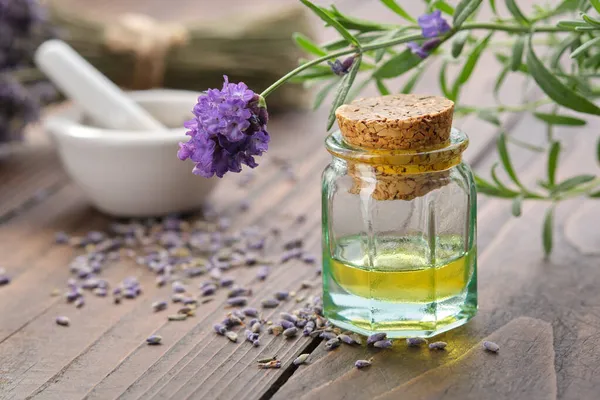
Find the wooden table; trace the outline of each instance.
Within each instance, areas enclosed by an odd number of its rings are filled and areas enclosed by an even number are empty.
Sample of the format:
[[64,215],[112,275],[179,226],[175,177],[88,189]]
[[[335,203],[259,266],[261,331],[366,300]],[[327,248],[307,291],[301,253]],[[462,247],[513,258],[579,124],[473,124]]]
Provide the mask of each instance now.
[[[300,399],[599,399],[600,393],[600,237],[597,226],[600,216],[597,204],[579,199],[561,204],[556,215],[555,250],[550,260],[543,260],[541,245],[541,223],[547,204],[526,202],[522,218],[511,218],[509,202],[481,197],[479,207],[479,314],[465,326],[438,337],[449,344],[446,352],[409,349],[399,341],[392,350],[382,351],[347,346],[328,352],[320,338],[299,337],[289,340],[264,334],[257,348],[240,340],[236,345],[213,333],[212,324],[224,318],[226,294],[220,290],[212,302],[198,306],[197,315],[182,322],[167,322],[165,313],[152,313],[151,302],[169,296],[170,288],[156,288],[153,274],[129,261],[116,262],[105,269],[102,276],[114,284],[131,275],[139,277],[144,290],[140,298],[115,305],[110,300],[87,295],[85,307],[78,309],[50,293],[56,288],[63,291],[70,276],[68,264],[79,251],[52,243],[56,230],[76,234],[106,229],[112,220],[94,210],[76,185],[64,174],[56,155],[39,129],[33,129],[29,137],[31,144],[0,164],[0,266],[5,267],[14,282],[0,289],[0,399]],[[330,158],[323,147],[325,111],[279,115],[269,126],[274,140],[269,154],[262,159],[254,180],[247,188],[238,187],[238,175],[224,178],[210,199],[220,213],[232,216],[232,231],[251,225],[284,227],[284,234],[301,234],[307,250],[318,255],[320,244],[320,173]],[[237,283],[253,288],[252,306],[259,306],[260,300],[279,290],[300,291],[301,280],[319,281],[313,266],[294,261],[275,266],[265,283],[256,280],[254,268],[239,268],[231,272]],[[564,141],[560,179],[582,172],[598,173],[593,150],[600,122],[592,121],[578,132],[558,129],[557,135]],[[494,142],[498,129],[474,119],[456,121],[473,139],[465,159],[484,176],[496,160]],[[511,146],[512,160],[524,183],[531,185],[545,174],[546,155]],[[491,90],[497,68],[490,56],[482,60],[490,74],[478,73],[461,100],[466,104],[493,104]],[[528,116],[515,115],[503,122],[510,134],[538,145],[545,145],[545,127]],[[277,354],[284,366],[277,370],[258,370],[255,360]],[[275,162],[278,157],[292,162],[298,179],[292,183]],[[498,356],[481,351],[481,340],[493,340],[502,347]],[[293,300],[265,313],[268,318],[299,307]],[[420,92],[436,91],[434,70],[418,87]],[[504,89],[505,98],[521,90],[522,82],[517,76]],[[146,346],[145,337],[157,332],[164,337],[162,346]],[[373,366],[365,370],[354,369],[354,360],[374,357]],[[297,367],[291,363],[300,353],[310,353],[308,364]],[[69,315],[72,324],[67,328],[54,324],[57,315]],[[251,202],[250,210],[239,213],[239,205],[243,198]],[[311,296],[320,293],[318,285],[302,292]],[[306,215],[306,222],[295,226],[296,215]]]

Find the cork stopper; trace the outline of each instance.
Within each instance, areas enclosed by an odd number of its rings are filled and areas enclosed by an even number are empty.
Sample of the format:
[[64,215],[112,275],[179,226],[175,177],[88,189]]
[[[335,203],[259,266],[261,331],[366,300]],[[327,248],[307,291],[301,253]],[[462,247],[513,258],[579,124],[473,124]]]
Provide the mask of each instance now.
[[356,100],[350,104],[339,107],[335,112],[340,130],[346,142],[351,145],[370,149],[411,150],[440,147],[448,143],[452,126],[454,103],[444,97],[426,95],[406,94],[366,98]]
[[[349,192],[357,194],[368,192],[375,200],[412,200],[444,186],[450,182],[449,168],[459,162],[467,142],[451,145],[451,138],[454,103],[446,98],[436,96],[407,94],[359,99],[335,110],[342,137],[347,144],[362,149],[370,154],[381,154],[380,157],[371,157],[368,164],[357,159],[348,160],[348,173],[354,180]],[[404,161],[399,166],[398,160]]]

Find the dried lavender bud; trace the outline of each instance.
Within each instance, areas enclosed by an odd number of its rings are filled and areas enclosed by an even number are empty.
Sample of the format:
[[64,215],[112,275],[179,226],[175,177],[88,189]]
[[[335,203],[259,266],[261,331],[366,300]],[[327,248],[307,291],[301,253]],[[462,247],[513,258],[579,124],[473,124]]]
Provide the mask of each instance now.
[[298,248],[286,251],[281,255],[281,260],[280,258],[281,263],[285,263],[290,260],[296,258],[298,258],[302,256],[302,250]]
[[301,296],[297,296],[295,299],[296,302],[299,303],[303,302],[306,298],[306,296],[302,295]]
[[68,244],[70,239],[68,235],[63,231],[60,231],[55,233],[55,243],[58,244]]
[[184,293],[186,290],[185,286],[180,282],[178,281],[176,281],[172,283],[172,291],[175,293]]
[[319,337],[328,340],[330,340],[337,337],[337,334],[334,333],[329,331],[324,331],[319,334]]
[[260,342],[258,338],[257,339],[252,342],[254,343],[252,343],[254,347],[256,347],[260,346]]
[[254,333],[260,333],[262,325],[258,322],[253,323],[255,324],[250,325],[251,327],[251,331]]
[[127,289],[123,291],[123,297],[127,298],[128,299],[135,299],[137,296],[137,292],[133,289]]
[[217,288],[214,284],[213,286],[207,286],[202,289],[200,294],[204,297],[212,295],[216,292]]
[[246,316],[245,315],[241,310],[237,309],[233,310],[230,314],[238,318],[243,321],[243,319],[244,321]]
[[285,291],[279,291],[274,294],[274,297],[278,300],[282,301],[287,300],[289,296],[289,292]]
[[159,335],[150,335],[146,340],[147,344],[150,345],[158,345],[161,343],[162,339],[163,338]]
[[249,307],[247,307],[242,310],[243,314],[250,317],[258,317],[259,315],[259,311],[255,308]]
[[257,272],[257,276],[256,274],[257,279],[261,280],[265,280],[268,276],[270,269],[268,266],[261,266]]
[[337,336],[339,340],[347,344],[351,345],[358,344],[356,340],[352,337],[348,335],[344,334],[341,334]]
[[195,305],[199,302],[196,299],[188,297],[187,297],[183,299],[182,303],[185,305]]
[[79,297],[79,298],[75,300],[74,304],[76,308],[82,308],[85,304],[84,298],[83,297]]
[[498,353],[500,348],[499,347],[496,343],[489,341],[485,341],[484,340],[483,345],[484,350],[495,353]]
[[387,338],[387,334],[384,332],[380,332],[370,335],[367,339],[367,346],[373,345],[376,342],[383,340]]
[[284,243],[284,250],[291,250],[297,248],[301,248],[303,245],[303,239],[301,238],[293,238]]
[[225,325],[218,323],[213,325],[213,328],[216,333],[224,336],[227,331],[227,329]]
[[182,294],[176,293],[171,296],[171,301],[174,303],[182,302],[186,297]]
[[446,348],[447,344],[448,343],[441,341],[437,341],[439,342],[435,342],[428,345],[430,346],[428,346],[430,350],[443,350]]
[[191,278],[199,276],[204,274],[205,273],[205,269],[202,267],[189,267],[191,268],[187,268],[185,271],[186,276]]
[[357,360],[355,363],[355,367],[359,369],[360,369],[371,366],[372,365],[372,361],[370,360]]
[[388,339],[384,340],[381,340],[374,343],[373,346],[377,348],[387,349],[392,347],[392,341]]
[[277,360],[274,360],[267,363],[259,363],[258,366],[259,369],[276,369],[281,368],[281,361]]
[[322,268],[323,267],[319,266],[315,268],[315,272],[317,276],[323,275],[322,274]]
[[295,325],[293,322],[291,322],[286,320],[282,320],[278,323],[285,329],[288,329],[296,326]]
[[279,305],[279,301],[278,301],[275,299],[265,299],[261,301],[261,305],[265,308],[275,308]]
[[269,334],[272,334],[276,336],[280,335],[284,330],[282,326],[280,325],[272,325],[270,326],[269,326],[268,330],[267,330]]
[[195,309],[189,306],[185,306],[185,307],[180,308],[177,313],[179,314],[183,314],[187,316],[191,316],[195,315]]
[[75,289],[65,293],[65,298],[68,303],[73,302],[82,295],[79,289]]
[[303,281],[301,284],[301,289],[308,289],[313,287],[314,286],[312,282],[307,281]]
[[278,356],[272,356],[274,357],[265,358],[257,360],[258,363],[268,363],[272,361],[276,361],[277,357]]
[[70,321],[68,317],[64,316],[60,316],[56,318],[56,323],[61,326],[68,326],[70,325]]
[[313,255],[304,253],[302,257],[302,261],[307,264],[314,264],[316,261],[316,257]]
[[249,296],[253,293],[250,289],[246,289],[241,287],[233,287],[228,293],[228,297],[236,297],[244,295],[245,296]]
[[168,316],[168,320],[171,321],[184,321],[187,319],[187,315],[185,314],[173,314]]
[[408,338],[407,337],[406,342],[409,347],[417,347],[428,343],[428,341],[426,339],[418,337],[413,337],[415,338]]
[[303,330],[303,335],[305,336],[309,336],[313,331],[315,327],[315,323],[312,321],[308,321],[305,326]]
[[305,354],[302,354],[296,358],[293,362],[293,364],[297,366],[305,363],[309,356],[309,354]]
[[225,335],[229,340],[233,342],[237,342],[238,336],[235,332],[229,331],[228,330]]
[[321,316],[323,316],[323,308],[320,306],[314,306],[313,308],[313,312],[318,315]]
[[241,297],[236,297],[230,298],[227,300],[227,304],[230,306],[244,306],[247,304],[248,300],[248,298],[247,297],[243,297],[239,296]]
[[281,318],[285,320],[289,321],[293,323],[297,322],[298,318],[294,315],[286,312],[281,312],[280,315]]
[[329,339],[325,344],[326,349],[328,350],[332,350],[340,346],[341,342],[336,336],[335,338]]
[[308,321],[305,319],[297,319],[299,320],[295,323],[296,327],[300,328],[304,328],[306,325]]
[[243,321],[239,318],[233,315],[230,315],[226,317],[222,322],[226,327],[230,328],[234,326],[241,325],[243,325]]
[[220,281],[220,286],[223,287],[229,287],[233,285],[234,281],[234,279],[230,278],[222,278]]
[[288,328],[283,331],[283,335],[288,338],[296,337],[298,330],[296,327],[291,327],[289,328]]
[[252,343],[253,343],[258,340],[259,336],[259,334],[247,329],[246,329],[244,333],[245,333],[246,340]]

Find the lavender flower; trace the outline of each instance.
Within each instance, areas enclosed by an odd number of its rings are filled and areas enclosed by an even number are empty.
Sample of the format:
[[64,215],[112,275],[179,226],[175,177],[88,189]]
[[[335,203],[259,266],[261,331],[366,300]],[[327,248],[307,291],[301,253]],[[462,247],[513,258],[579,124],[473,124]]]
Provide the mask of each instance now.
[[430,14],[424,14],[418,18],[418,24],[422,29],[422,33],[423,37],[427,38],[431,38],[439,36],[449,31],[451,28],[450,26],[444,18],[442,18],[440,10],[436,10]]
[[[0,73],[0,144],[9,142],[21,139],[23,130],[27,124],[38,119],[39,113],[39,104],[27,91],[27,90],[7,73]],[[2,27],[2,22],[0,17],[0,32]],[[2,10],[0,6],[0,15]],[[0,39],[2,34],[0,33]]]
[[359,369],[365,368],[373,364],[371,360],[357,360],[355,363],[355,367]]
[[191,137],[187,143],[180,143],[178,157],[182,160],[190,159],[196,164],[193,173],[208,178],[214,176],[223,177],[228,171],[240,173],[243,163],[253,169],[257,166],[254,156],[259,156],[267,150],[270,138],[266,128],[268,117],[263,98],[256,94],[243,83],[235,84],[229,82],[228,77],[224,76],[225,81],[222,90],[210,89],[200,96],[193,110],[195,118],[187,122],[183,125],[190,130],[186,133]]
[[410,49],[412,53],[418,56],[423,59],[427,58],[432,50],[436,48],[441,42],[439,38],[436,38],[425,41],[422,46],[415,42],[411,42],[407,44],[408,48]]
[[336,75],[341,76],[348,74],[350,69],[352,66],[354,62],[355,56],[351,56],[347,58],[342,62],[337,59],[334,62],[328,61],[328,63],[331,69]]

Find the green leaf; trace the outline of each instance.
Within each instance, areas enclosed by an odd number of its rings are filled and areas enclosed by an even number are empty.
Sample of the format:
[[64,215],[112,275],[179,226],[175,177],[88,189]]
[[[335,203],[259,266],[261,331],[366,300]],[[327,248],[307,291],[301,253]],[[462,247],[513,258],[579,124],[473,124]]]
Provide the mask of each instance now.
[[580,27],[581,27],[585,28],[589,26],[585,23],[581,21],[562,21],[558,22],[558,27],[566,28],[575,30],[576,29]]
[[562,56],[579,38],[579,34],[571,34],[571,35],[562,40],[557,46],[555,51],[551,58],[550,65],[550,69],[557,69],[560,65],[560,60]]
[[330,10],[325,10],[330,13],[332,17],[336,19],[344,28],[348,29],[357,30],[361,32],[387,31],[388,27],[387,26],[370,21],[352,17],[344,14],[339,11],[333,4]]
[[520,196],[516,196],[513,200],[512,207],[512,215],[516,217],[520,217],[522,213],[522,207],[523,195],[518,195]]
[[597,37],[584,43],[576,49],[570,54],[570,58],[576,58],[584,54],[587,50],[596,45],[600,42],[600,37]]
[[600,13],[600,0],[590,0],[591,5],[592,5],[597,12]]
[[454,58],[458,58],[460,55],[470,35],[468,31],[462,31],[455,34],[452,43],[451,53]]
[[315,98],[313,105],[313,110],[315,110],[319,108],[329,93],[338,82],[337,80],[332,80],[332,81],[323,86],[316,95]]
[[582,13],[581,16],[584,20],[586,22],[590,25],[597,28],[600,27],[600,21],[586,14]]
[[416,20],[407,13],[401,6],[397,4],[395,0],[381,0],[384,5],[385,5],[391,10],[401,17],[410,22],[416,22]]
[[511,196],[514,197],[519,195],[519,192],[514,191],[509,188],[501,181],[497,175],[496,170],[498,166],[498,163],[494,163],[494,164],[491,169],[491,175],[493,180],[496,184],[498,188],[499,189],[508,194],[509,192]]
[[417,83],[423,74],[425,70],[425,68],[421,67],[416,69],[416,71],[406,83],[400,92],[404,94],[411,93],[414,87]]
[[555,194],[568,191],[576,187],[589,182],[593,181],[596,177],[594,175],[590,175],[584,174],[567,179],[554,187],[551,193]]
[[497,77],[493,92],[495,98],[498,98],[499,92],[499,91],[507,76],[510,69],[507,65]]
[[483,110],[478,113],[478,117],[483,120],[492,124],[496,126],[501,126],[501,122],[496,114],[493,113],[487,110]]
[[550,207],[546,212],[543,225],[543,230],[542,235],[544,252],[547,257],[551,254],[553,245],[553,219],[554,207]]
[[594,198],[600,198],[600,191],[599,191],[589,194],[589,197]]
[[461,0],[456,7],[453,20],[453,27],[455,28],[459,27],[463,23],[472,15],[481,4],[483,0]]
[[569,116],[563,115],[551,114],[538,112],[534,112],[533,115],[537,118],[549,124],[558,125],[575,126],[579,126],[586,125],[586,121],[581,119]]
[[496,187],[491,183],[477,175],[474,175],[474,180],[477,188],[477,192],[483,194],[496,197],[505,198],[513,198],[516,192],[509,191],[505,191]]
[[514,43],[513,48],[511,60],[510,68],[513,72],[518,70],[522,63],[522,59],[524,48],[526,38],[523,34],[517,37]]
[[382,79],[397,77],[419,65],[423,60],[408,49],[390,58],[375,71],[373,75],[375,78]]
[[551,146],[548,157],[547,169],[548,179],[548,188],[552,189],[555,185],[556,170],[561,149],[560,142],[554,141]]
[[311,54],[321,57],[327,55],[327,52],[319,47],[318,45],[313,42],[306,36],[298,32],[293,33],[293,38],[296,42],[300,48]]
[[530,25],[530,21],[525,16],[517,5],[515,0],[505,0],[505,3],[508,9],[518,23],[525,26],[529,26]]
[[334,18],[328,11],[314,4],[308,0],[300,0],[303,4],[309,8],[326,23],[338,31],[342,37],[343,37],[350,43],[359,48],[361,47],[360,43],[356,37],[354,36],[336,20]]
[[525,188],[524,187],[518,178],[514,169],[512,165],[506,144],[506,137],[505,133],[501,133],[497,140],[497,150],[499,154],[501,162],[505,171],[514,183],[521,188]]
[[355,79],[360,68],[360,65],[362,60],[362,56],[358,56],[355,60],[348,74],[345,75],[341,80],[335,98],[333,102],[328,121],[326,130],[329,131],[335,122],[336,118],[335,113],[338,107],[344,104],[349,91]]
[[453,95],[450,91],[447,85],[446,70],[447,70],[448,62],[444,61],[440,69],[439,80],[441,90],[445,97],[449,99],[454,101]]
[[389,89],[387,88],[383,82],[379,79],[375,79],[376,86],[382,96],[389,95],[390,93]]
[[498,15],[497,8],[496,9],[496,4],[495,0],[489,0],[490,6],[491,9],[494,14],[494,15]]
[[439,0],[434,3],[433,4],[433,8],[435,8],[450,16],[453,16],[455,11],[454,7],[453,7],[445,1],[443,0]]
[[543,91],[553,100],[558,104],[564,106],[573,110],[589,114],[600,115],[600,109],[596,105],[566,86],[553,74],[544,66],[534,53],[531,39],[531,35],[528,41],[527,64],[531,75]]
[[466,83],[471,76],[478,61],[483,51],[488,44],[493,34],[493,32],[482,39],[477,43],[468,57],[463,68],[453,86],[452,91],[453,96],[455,99],[458,98],[459,88]]

